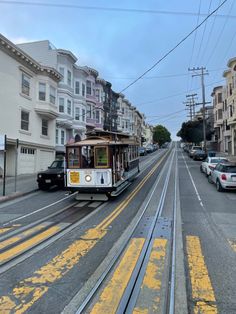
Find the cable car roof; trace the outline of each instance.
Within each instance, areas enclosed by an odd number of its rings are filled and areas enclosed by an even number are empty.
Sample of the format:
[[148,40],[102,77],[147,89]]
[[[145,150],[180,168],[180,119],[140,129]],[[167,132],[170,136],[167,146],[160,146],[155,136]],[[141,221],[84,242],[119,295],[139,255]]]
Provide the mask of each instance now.
[[134,140],[128,139],[124,139],[116,141],[112,140],[108,138],[96,137],[94,136],[74,143],[70,143],[66,145],[67,147],[84,146],[97,146],[110,145],[108,146],[115,145],[137,145],[137,144]]

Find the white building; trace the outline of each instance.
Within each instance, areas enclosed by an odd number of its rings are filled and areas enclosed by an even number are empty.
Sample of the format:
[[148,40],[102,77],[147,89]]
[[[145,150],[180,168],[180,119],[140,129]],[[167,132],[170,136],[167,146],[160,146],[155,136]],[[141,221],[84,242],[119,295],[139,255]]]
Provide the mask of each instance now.
[[[54,68],[43,66],[3,36],[0,34],[0,108],[1,112],[0,117],[0,134],[7,134],[7,167],[6,171],[7,175],[14,175],[16,163],[17,165],[17,174],[32,173],[46,169],[55,157],[55,132],[56,118],[58,117],[57,94],[57,87],[61,77],[60,73]],[[0,161],[0,167],[3,168],[3,156],[1,152]],[[16,149],[17,138],[20,146]]]
[[70,51],[62,49],[57,49],[47,40],[17,45],[42,64],[56,68],[61,74],[63,78],[58,85],[58,102],[59,114],[56,123],[57,127],[56,132],[56,147],[57,155],[63,154],[65,151],[65,143],[73,139],[79,140],[85,138],[86,126],[87,95],[88,87],[88,79],[91,75],[87,67],[80,67],[76,65],[77,59]]

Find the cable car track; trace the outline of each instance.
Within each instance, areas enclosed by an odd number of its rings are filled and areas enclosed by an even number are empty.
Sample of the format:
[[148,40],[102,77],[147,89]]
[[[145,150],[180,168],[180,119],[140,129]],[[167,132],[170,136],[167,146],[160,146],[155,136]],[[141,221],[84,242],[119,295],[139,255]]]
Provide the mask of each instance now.
[[[173,207],[173,222],[171,247],[170,270],[167,281],[168,291],[166,292],[165,311],[167,313],[174,313],[175,295],[174,296],[175,284],[175,228],[176,210],[177,188],[177,157],[175,149],[169,157],[155,183],[146,200],[146,204],[144,207],[140,216],[127,239],[113,259],[107,268],[105,272],[102,273],[99,279],[85,299],[79,307],[76,314],[85,313],[93,313],[94,304],[94,300],[97,300],[102,293],[103,289],[112,273],[117,266],[129,243],[137,227],[144,216],[155,191],[165,173],[165,169],[168,163],[168,160],[171,161],[168,169],[160,199],[155,215],[139,257],[130,279],[121,298],[117,307],[114,311],[112,310],[108,313],[132,313],[135,307],[135,306],[144,274],[144,270],[147,264],[148,257],[150,256],[151,247],[153,243],[153,238],[154,231],[158,228],[157,223],[161,216],[166,198],[168,186],[170,181],[170,175],[172,167],[174,163],[174,156],[176,156],[175,169],[175,176],[174,183],[175,187]],[[102,297],[103,301],[106,297]],[[97,308],[94,313],[98,310]],[[99,311],[101,311],[100,307]]]

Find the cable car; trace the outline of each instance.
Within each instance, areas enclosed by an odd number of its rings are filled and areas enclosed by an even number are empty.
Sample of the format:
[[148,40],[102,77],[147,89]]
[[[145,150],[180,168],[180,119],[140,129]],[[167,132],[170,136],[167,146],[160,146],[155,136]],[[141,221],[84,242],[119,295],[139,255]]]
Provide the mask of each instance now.
[[138,151],[139,143],[134,139],[118,133],[108,133],[104,132],[101,137],[101,134],[93,136],[93,135],[82,141],[66,145],[66,179],[65,186],[72,192],[77,191],[76,200],[98,200],[107,201],[110,197],[114,197],[118,195],[128,187],[138,173],[139,171],[139,156]]

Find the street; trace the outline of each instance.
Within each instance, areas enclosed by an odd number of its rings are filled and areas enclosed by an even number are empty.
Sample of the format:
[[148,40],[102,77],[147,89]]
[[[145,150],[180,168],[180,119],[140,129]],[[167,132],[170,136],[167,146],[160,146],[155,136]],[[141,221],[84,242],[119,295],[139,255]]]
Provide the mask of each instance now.
[[181,313],[235,313],[235,274],[236,226],[235,208],[236,192],[219,193],[200,171],[200,162],[191,160],[175,142],[170,149],[162,149],[140,158],[140,173],[131,186],[119,196],[107,202],[89,201],[75,201],[74,196],[58,189],[47,191],[37,191],[10,201],[0,203],[0,301],[0,313]]

